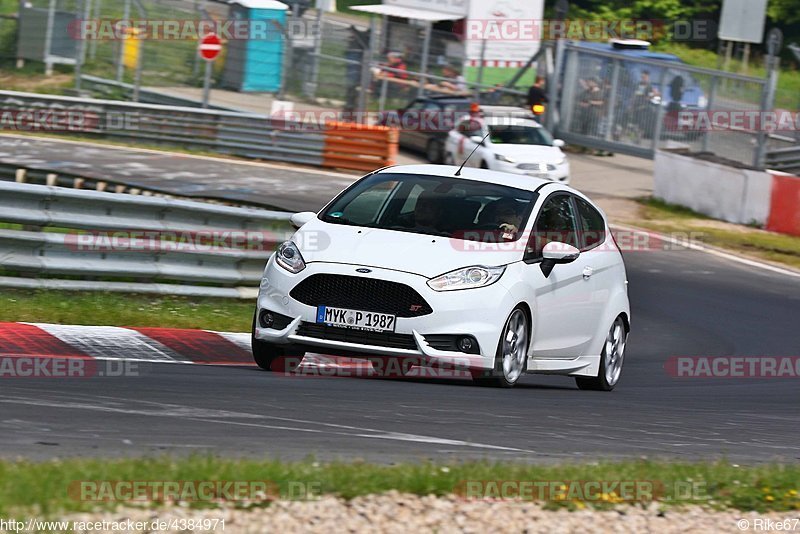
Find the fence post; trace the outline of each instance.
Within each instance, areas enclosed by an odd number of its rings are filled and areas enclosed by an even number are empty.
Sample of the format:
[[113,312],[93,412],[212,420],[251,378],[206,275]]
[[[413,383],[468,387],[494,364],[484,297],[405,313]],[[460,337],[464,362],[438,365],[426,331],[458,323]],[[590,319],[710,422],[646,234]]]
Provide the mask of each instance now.
[[[127,34],[123,39],[118,41],[119,46],[117,59],[116,82],[122,82],[124,70],[124,54],[125,42],[128,37]],[[130,4],[131,0],[125,0],[123,10],[123,22],[128,23],[130,16]],[[139,54],[143,53],[144,44],[143,42],[139,49]]]
[[305,93],[308,98],[314,99],[316,95],[319,73],[320,56],[321,52],[323,33],[323,11],[317,2],[317,8],[316,23],[314,39],[314,43],[311,74],[311,80],[307,85]]
[[481,43],[481,48],[479,62],[478,67],[477,80],[477,84],[475,87],[475,100],[479,101],[480,94],[481,90],[481,86],[483,81],[484,67],[485,54],[486,46],[486,41],[484,38]]
[[[565,41],[559,38],[556,42],[555,67],[547,83],[548,93],[548,101],[546,123],[549,130],[554,133],[560,126],[559,118],[563,117],[563,113],[559,113],[558,109],[560,106],[558,105],[559,85],[561,81],[565,57]],[[559,103],[563,105],[563,100]]]
[[[778,69],[780,61],[778,55],[782,47],[783,41],[783,34],[781,30],[774,28],[768,34],[766,39],[768,52],[766,59],[767,79],[763,89],[760,110],[762,114],[773,109],[779,73]],[[766,153],[767,149],[768,135],[763,126],[763,120],[759,128],[757,138],[757,143],[753,165],[760,170],[765,168]]]
[[82,22],[78,27],[78,47],[76,51],[74,76],[75,74],[75,90],[79,93],[81,89],[81,83],[82,67],[85,60],[86,52],[85,35],[83,35],[82,29],[85,23],[90,18],[91,0],[82,0]]
[[419,82],[418,95],[420,97],[424,96],[425,89],[425,85],[427,82],[427,77],[426,77],[428,65],[429,52],[432,29],[432,22],[426,20],[423,47],[420,69],[421,75]]
[[375,17],[371,16],[370,20],[369,39],[368,45],[362,54],[360,89],[358,101],[358,111],[366,111],[371,79],[371,66],[373,55],[373,51],[376,45],[377,39],[377,26]]
[[618,59],[613,59],[613,66],[610,93],[606,97],[610,99],[606,119],[606,129],[605,138],[607,141],[611,141],[613,137],[613,133],[615,122],[616,108],[618,97],[618,88],[620,67],[620,63]]
[[[655,126],[652,143],[653,158],[654,157],[659,145],[660,139],[663,129],[663,125],[666,108],[664,104],[666,100],[665,95],[662,94],[657,113]],[[663,90],[664,83],[666,76],[670,69],[664,69],[660,75],[658,85],[659,91]]]
[[51,59],[52,37],[55,16],[56,0],[50,0],[48,10],[47,24],[44,48],[45,74],[48,76],[52,74],[53,65]]
[[[707,101],[707,107],[706,111],[712,111],[714,108],[718,88],[719,80],[719,76],[713,76],[711,79],[711,85],[709,91],[709,97]],[[702,151],[707,153],[709,146],[709,132],[702,132]]]

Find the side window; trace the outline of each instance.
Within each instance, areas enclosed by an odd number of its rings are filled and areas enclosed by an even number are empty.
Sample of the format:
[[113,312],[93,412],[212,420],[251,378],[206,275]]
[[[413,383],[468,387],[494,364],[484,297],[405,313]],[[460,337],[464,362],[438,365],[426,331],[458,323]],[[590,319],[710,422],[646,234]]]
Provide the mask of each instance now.
[[543,249],[547,243],[555,241],[578,246],[576,217],[570,195],[560,194],[547,199],[540,212],[527,245],[525,259],[527,261],[537,261],[543,259]]
[[474,135],[483,135],[482,130],[482,126],[480,122],[474,119],[470,118],[463,121],[458,125],[458,132],[467,137]]
[[580,219],[579,224],[579,242],[581,251],[585,251],[593,248],[602,243],[606,239],[605,230],[605,222],[601,214],[585,200],[575,197],[575,199]]

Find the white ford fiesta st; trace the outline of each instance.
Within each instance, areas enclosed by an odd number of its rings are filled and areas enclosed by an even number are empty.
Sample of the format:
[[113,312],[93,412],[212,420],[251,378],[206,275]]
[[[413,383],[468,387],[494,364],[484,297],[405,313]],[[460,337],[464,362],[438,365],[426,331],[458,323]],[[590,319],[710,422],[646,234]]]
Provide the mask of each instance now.
[[582,193],[552,181],[482,169],[432,165],[394,166],[370,173],[342,192],[318,213],[295,213],[291,222],[300,229],[271,256],[264,271],[253,322],[252,345],[255,362],[265,370],[292,370],[307,351],[371,360],[377,370],[384,359],[399,361],[403,373],[413,366],[468,369],[477,383],[512,387],[525,372],[574,376],[580,389],[613,390],[620,378],[630,321],[626,274],[622,257],[601,211]]

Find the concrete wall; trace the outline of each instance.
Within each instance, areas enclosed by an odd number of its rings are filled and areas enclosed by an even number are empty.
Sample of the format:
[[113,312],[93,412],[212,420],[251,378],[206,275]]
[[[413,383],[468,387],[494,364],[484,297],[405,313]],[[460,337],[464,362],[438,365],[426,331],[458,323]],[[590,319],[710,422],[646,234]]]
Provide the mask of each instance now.
[[766,225],[769,218],[772,197],[773,177],[768,172],[739,169],[671,152],[656,151],[654,167],[654,196],[668,203],[681,205],[708,216],[734,223]]

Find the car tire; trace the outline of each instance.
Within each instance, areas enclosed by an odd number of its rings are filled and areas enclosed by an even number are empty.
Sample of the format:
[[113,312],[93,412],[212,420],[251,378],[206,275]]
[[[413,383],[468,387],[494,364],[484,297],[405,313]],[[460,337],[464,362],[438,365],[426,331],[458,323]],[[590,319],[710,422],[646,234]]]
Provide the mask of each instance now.
[[490,370],[472,370],[473,380],[478,384],[484,386],[507,388],[513,387],[525,373],[527,369],[527,352],[531,330],[528,316],[522,306],[517,306],[510,314],[503,327],[495,356],[494,368]]
[[443,160],[444,147],[442,141],[436,139],[432,139],[427,142],[425,153],[426,158],[430,163],[441,164]]
[[481,169],[489,169],[489,167],[485,160],[482,160],[480,166]]
[[618,383],[624,361],[624,354],[628,333],[622,316],[618,316],[612,324],[603,346],[598,373],[596,377],[575,377],[578,388],[582,390],[605,391],[612,391]]
[[291,352],[281,347],[256,339],[255,335],[256,317],[254,313],[251,337],[251,349],[255,363],[262,369],[266,371],[290,373],[296,370],[303,358],[305,353]]

